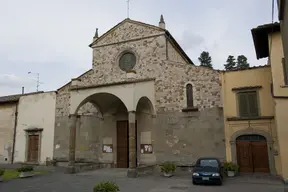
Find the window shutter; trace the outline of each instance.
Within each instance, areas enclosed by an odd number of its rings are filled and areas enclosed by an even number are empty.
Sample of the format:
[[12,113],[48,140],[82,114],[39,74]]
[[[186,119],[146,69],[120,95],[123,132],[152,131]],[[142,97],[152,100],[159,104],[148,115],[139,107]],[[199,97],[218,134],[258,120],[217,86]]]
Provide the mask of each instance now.
[[285,85],[288,85],[288,60],[286,63],[285,58],[282,58],[283,71],[284,77],[284,81]]
[[248,117],[249,115],[249,110],[248,105],[247,94],[243,93],[238,93],[238,101],[239,113],[240,117]]
[[254,117],[259,115],[258,110],[258,103],[257,96],[257,92],[251,92],[247,94],[248,98],[249,109],[250,115],[250,116]]

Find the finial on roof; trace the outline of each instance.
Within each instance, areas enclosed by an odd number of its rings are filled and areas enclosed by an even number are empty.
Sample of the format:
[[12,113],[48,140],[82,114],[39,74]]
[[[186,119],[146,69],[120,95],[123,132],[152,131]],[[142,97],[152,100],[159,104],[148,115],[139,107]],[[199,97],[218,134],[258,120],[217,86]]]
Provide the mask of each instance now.
[[95,33],[94,38],[98,38],[98,28],[96,28],[96,32]]
[[161,13],[160,22],[158,23],[165,23],[163,15]]
[[163,15],[161,14],[159,25],[159,27],[165,29],[165,23]]

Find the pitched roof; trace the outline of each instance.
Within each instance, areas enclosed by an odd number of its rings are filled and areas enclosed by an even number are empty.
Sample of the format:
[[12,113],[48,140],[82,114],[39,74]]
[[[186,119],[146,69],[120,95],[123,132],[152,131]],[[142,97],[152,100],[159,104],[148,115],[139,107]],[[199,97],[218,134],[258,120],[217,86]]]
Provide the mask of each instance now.
[[128,22],[141,25],[144,26],[156,29],[157,30],[162,31],[166,34],[165,35],[172,45],[175,46],[176,50],[178,50],[181,55],[187,60],[187,62],[194,65],[194,64],[187,54],[185,52],[178,43],[168,30],[161,28],[157,26],[145,23],[138,21],[132,20],[128,18],[126,19],[125,19],[113,27],[98,38],[89,45],[89,47],[91,47],[106,36],[111,32],[117,28],[119,26],[125,22]]
[[[86,74],[92,71],[94,69],[91,69],[87,71],[82,74],[75,79],[80,78]],[[57,89],[57,91],[58,91],[71,83],[71,81],[69,81],[69,82]]]
[[254,43],[257,59],[265,58],[269,56],[269,43],[268,36],[270,33],[279,32],[280,32],[280,24],[277,22],[273,23],[258,26],[258,27],[252,29],[251,31]]
[[34,92],[23,94],[19,94],[4,96],[0,97],[0,104],[9,103],[13,103],[18,102],[21,96],[25,96],[35,94],[44,93],[44,91],[39,91],[41,92]]
[[262,68],[272,67],[270,65],[266,64],[266,65],[252,66],[247,68],[241,69],[239,69],[235,68],[237,69],[227,70],[226,70],[221,71],[225,73],[229,72],[242,71],[246,70],[250,70]]

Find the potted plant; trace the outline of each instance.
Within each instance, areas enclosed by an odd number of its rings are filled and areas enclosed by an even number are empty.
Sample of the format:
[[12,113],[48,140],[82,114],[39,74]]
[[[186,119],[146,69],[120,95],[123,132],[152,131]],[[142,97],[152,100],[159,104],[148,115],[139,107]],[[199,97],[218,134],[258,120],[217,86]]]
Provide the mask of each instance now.
[[5,170],[4,169],[0,169],[0,182],[3,181],[3,178],[2,178],[4,174]]
[[111,182],[101,182],[97,184],[94,187],[93,192],[115,192],[120,191],[118,186],[115,183]]
[[224,163],[224,169],[228,177],[234,177],[238,171],[239,170],[239,166],[238,165],[231,162],[228,162]]
[[17,169],[17,170],[19,173],[19,177],[22,178],[34,176],[34,172],[32,171],[34,171],[34,167],[32,166],[24,166],[22,167]]
[[169,177],[173,176],[173,172],[174,173],[176,169],[176,165],[174,163],[170,162],[164,162],[164,163],[160,165],[161,171],[161,173],[162,171],[165,177]]

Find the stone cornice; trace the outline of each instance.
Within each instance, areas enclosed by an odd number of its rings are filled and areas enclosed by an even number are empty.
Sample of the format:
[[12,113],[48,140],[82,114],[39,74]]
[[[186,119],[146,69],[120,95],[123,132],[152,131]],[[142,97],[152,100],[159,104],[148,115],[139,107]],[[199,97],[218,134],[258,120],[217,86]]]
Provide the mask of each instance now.
[[110,86],[121,85],[126,84],[137,83],[151,81],[155,81],[156,78],[147,78],[145,79],[140,79],[125,81],[115,82],[103,84],[98,85],[82,86],[71,86],[70,90],[78,90],[87,89],[96,88]]

